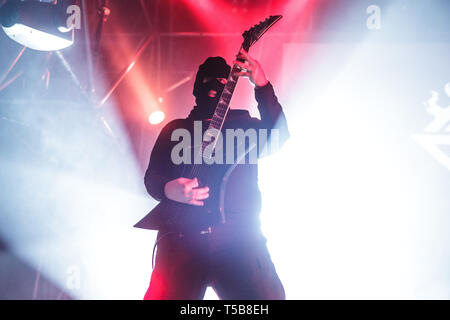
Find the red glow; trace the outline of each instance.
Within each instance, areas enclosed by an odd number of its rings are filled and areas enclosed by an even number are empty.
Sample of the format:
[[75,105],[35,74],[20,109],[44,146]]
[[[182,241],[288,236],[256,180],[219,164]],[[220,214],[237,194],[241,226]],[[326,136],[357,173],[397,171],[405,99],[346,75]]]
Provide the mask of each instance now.
[[[208,33],[229,34],[223,37],[210,37],[212,49],[205,52],[204,57],[218,55],[223,57],[230,63],[234,58],[242,41],[241,33],[270,15],[282,14],[284,18],[279,22],[250,49],[250,55],[260,61],[268,78],[276,87],[280,88],[283,76],[283,83],[288,83],[307,61],[308,53],[304,51],[298,61],[292,61],[292,74],[282,76],[281,71],[283,64],[282,58],[283,54],[283,44],[295,41],[305,41],[304,37],[310,35],[307,31],[312,24],[318,0],[264,1],[250,1],[246,3],[242,0],[237,2],[221,0],[214,1],[206,0],[184,0],[185,4],[189,9],[202,24]],[[258,112],[254,101],[252,89],[243,78],[239,83],[231,104],[232,108],[250,107],[250,111],[257,117]],[[289,88],[282,88],[288,91]],[[246,6],[248,10],[244,10]]]
[[[125,70],[124,80],[119,83],[119,86],[126,86],[129,88],[128,97],[120,96],[121,100],[129,101],[132,105],[123,106],[122,111],[126,117],[137,121],[141,121],[154,111],[158,109],[159,105],[151,88],[153,87],[151,83],[148,83],[148,78],[146,75],[146,63],[143,57],[139,58],[141,51],[136,48],[136,45],[131,43],[130,39],[127,35],[122,24],[109,24],[110,32],[118,36],[117,45],[113,47],[109,47],[106,53],[110,58],[115,68],[119,70]],[[114,94],[120,92],[118,88],[109,99],[114,99]]]
[[[167,294],[167,292],[165,282],[161,273],[159,273],[155,270],[154,270],[151,277],[151,280],[149,288],[145,294],[144,299],[145,300],[161,300],[165,298]],[[152,290],[150,292],[150,288],[151,286]]]

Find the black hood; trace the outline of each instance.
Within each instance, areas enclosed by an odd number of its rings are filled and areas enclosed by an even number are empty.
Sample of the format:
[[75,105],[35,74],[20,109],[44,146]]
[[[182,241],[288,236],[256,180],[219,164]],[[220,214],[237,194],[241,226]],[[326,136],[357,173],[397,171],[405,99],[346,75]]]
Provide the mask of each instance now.
[[[231,68],[222,57],[210,57],[205,60],[205,62],[199,66],[194,85],[193,94],[196,99],[196,105],[189,116],[198,119],[206,119],[212,116],[219,100],[225,85],[215,79],[219,78],[223,78],[227,79],[231,70]],[[216,96],[213,98],[209,96],[209,90],[213,90],[217,92]],[[205,78],[212,78],[208,81],[204,81]]]

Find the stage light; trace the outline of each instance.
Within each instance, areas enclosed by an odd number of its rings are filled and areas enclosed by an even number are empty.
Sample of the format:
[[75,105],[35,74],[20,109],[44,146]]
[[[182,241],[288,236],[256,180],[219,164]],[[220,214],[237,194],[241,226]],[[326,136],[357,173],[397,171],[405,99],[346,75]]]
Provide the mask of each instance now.
[[[13,40],[32,49],[42,51],[50,51],[63,49],[72,45],[74,41],[73,37],[74,35],[73,28],[69,28],[66,23],[70,20],[66,14],[66,10],[62,10],[63,6],[42,2],[27,1],[25,2],[6,2],[0,9],[0,22],[5,33]],[[72,32],[62,32],[67,30]]]
[[150,123],[153,125],[159,124],[160,123],[164,120],[165,116],[164,112],[163,112],[159,110],[158,111],[154,111],[151,115],[150,113],[149,119],[148,117]]

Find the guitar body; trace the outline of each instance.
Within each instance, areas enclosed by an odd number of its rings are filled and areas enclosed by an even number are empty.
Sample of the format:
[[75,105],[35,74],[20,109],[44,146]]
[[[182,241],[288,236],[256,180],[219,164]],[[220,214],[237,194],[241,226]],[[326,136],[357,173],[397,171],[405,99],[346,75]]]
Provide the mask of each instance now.
[[[227,170],[231,167],[227,165],[208,165],[204,164],[201,171],[197,176],[201,187],[208,186],[210,190],[208,199],[203,200],[204,206],[197,206],[178,202],[167,199],[162,200],[149,214],[154,217],[152,219],[158,228],[171,229],[201,229],[216,224],[221,221],[221,194],[223,194],[225,186],[223,182]],[[186,165],[185,172],[189,172],[190,165]]]
[[[135,227],[148,229],[183,230],[202,230],[208,227],[222,222],[225,218],[223,200],[228,175],[232,172],[234,165],[218,164],[209,165],[203,164],[197,175],[201,188],[203,186],[208,186],[210,190],[208,199],[203,200],[204,206],[197,206],[178,202],[165,198],[145,217],[135,225]],[[190,172],[192,165],[179,165],[179,176],[183,176],[182,172]]]

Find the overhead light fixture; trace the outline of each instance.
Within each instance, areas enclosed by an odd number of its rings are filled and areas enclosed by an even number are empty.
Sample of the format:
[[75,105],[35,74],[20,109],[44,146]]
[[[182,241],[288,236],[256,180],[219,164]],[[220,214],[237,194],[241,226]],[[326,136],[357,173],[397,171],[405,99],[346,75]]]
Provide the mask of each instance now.
[[52,3],[31,1],[11,2],[5,3],[0,9],[0,22],[5,33],[13,40],[29,48],[42,51],[51,51],[63,49],[70,46],[74,43],[74,29],[67,27],[67,16],[65,7]]

